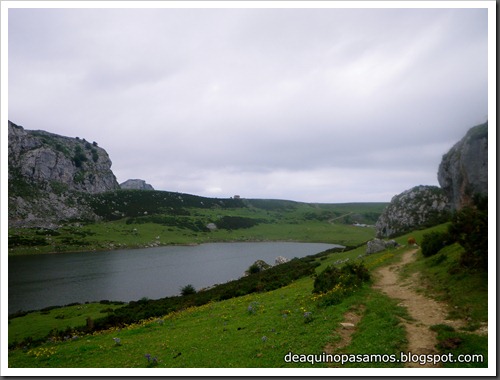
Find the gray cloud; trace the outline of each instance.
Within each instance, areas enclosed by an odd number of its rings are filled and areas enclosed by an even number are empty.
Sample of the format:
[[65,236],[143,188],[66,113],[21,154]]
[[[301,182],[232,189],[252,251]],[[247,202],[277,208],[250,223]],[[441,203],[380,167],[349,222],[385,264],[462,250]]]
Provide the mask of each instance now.
[[110,154],[118,181],[142,177],[156,188],[204,195],[279,198],[319,202],[388,201],[394,195],[417,184],[437,184],[436,173],[442,155],[471,127],[487,119],[487,58],[488,46],[487,9],[9,9],[9,119],[30,129],[41,129],[98,142]]

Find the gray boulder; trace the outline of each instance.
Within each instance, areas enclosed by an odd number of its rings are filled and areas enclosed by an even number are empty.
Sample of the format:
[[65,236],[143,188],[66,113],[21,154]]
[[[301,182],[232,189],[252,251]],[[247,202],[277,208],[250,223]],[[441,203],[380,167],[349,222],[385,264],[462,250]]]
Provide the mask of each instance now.
[[372,254],[383,251],[384,250],[388,248],[394,248],[398,246],[398,243],[394,240],[388,240],[388,241],[376,238],[367,243],[366,253],[367,255]]

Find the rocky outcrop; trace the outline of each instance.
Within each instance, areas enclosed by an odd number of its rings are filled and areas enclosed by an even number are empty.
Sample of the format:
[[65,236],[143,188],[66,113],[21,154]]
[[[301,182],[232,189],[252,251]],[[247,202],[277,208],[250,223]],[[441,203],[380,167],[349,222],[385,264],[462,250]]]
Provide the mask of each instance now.
[[286,257],[280,256],[278,256],[275,260],[275,265],[279,265],[285,263],[289,261]]
[[145,180],[139,179],[128,179],[128,180],[120,184],[121,189],[134,190],[154,190],[153,186],[149,184],[147,184]]
[[438,172],[438,180],[440,185],[450,200],[451,207],[454,209],[459,209],[466,205],[470,204],[475,194],[487,195],[488,191],[488,122],[471,128],[464,137],[449,150],[443,157]]
[[8,125],[9,131],[9,180],[23,178],[28,181],[51,187],[55,183],[56,187],[64,186],[68,190],[74,190],[89,193],[98,193],[120,188],[111,169],[111,161],[106,151],[97,146],[97,143],[89,143],[85,139],[65,137],[43,131],[33,131],[27,130],[9,121]]
[[393,197],[390,203],[383,212],[376,223],[377,237],[389,237],[398,235],[411,230],[416,227],[430,226],[445,221],[449,214],[449,210],[448,199],[441,188],[434,186],[417,186],[413,188]]
[[111,169],[111,161],[106,151],[98,146],[83,139],[66,137],[43,131],[27,130],[9,121],[8,126],[8,154],[9,226],[53,228],[62,221],[81,220],[95,220],[97,217],[88,204],[86,196],[120,188]]

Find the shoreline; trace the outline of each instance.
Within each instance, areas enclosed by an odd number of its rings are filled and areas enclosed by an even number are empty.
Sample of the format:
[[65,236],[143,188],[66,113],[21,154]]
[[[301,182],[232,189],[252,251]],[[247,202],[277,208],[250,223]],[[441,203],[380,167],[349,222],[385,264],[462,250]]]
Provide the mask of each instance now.
[[[257,239],[247,239],[243,240],[227,240],[185,243],[171,244],[164,244],[160,243],[155,245],[123,246],[75,250],[52,251],[46,252],[12,252],[9,248],[8,257],[30,256],[37,255],[56,254],[79,253],[93,253],[114,251],[123,250],[144,249],[164,247],[192,247],[204,244],[219,243],[297,243],[330,244],[345,248],[346,246],[342,244],[320,241],[309,241],[286,239],[287,240]],[[37,247],[33,247],[34,251]]]

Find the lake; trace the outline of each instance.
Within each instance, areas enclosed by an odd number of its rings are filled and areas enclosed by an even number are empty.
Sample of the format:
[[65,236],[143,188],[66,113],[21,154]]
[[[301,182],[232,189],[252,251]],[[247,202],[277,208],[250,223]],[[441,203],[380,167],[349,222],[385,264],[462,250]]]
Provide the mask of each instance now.
[[262,243],[212,243],[193,246],[171,246],[143,249],[34,255],[13,257],[8,257],[8,296],[9,314],[21,310],[38,310],[48,306],[63,305],[76,302],[80,303],[105,300],[130,302],[144,298],[156,299],[180,294],[180,288],[191,283],[197,290],[202,288],[242,277],[246,269],[258,259],[264,260],[269,264],[274,265],[276,257],[282,256],[288,259],[315,254],[328,249],[342,246],[332,244],[277,242],[264,242]]

